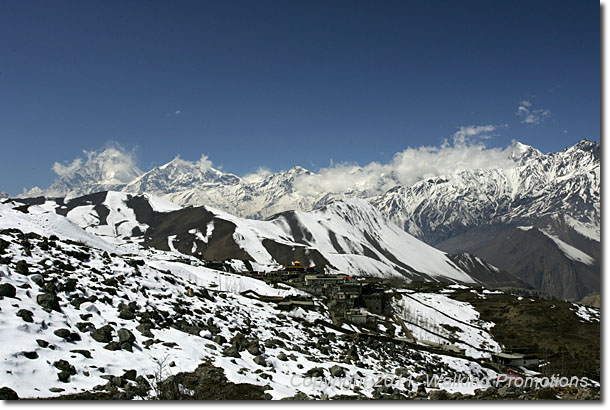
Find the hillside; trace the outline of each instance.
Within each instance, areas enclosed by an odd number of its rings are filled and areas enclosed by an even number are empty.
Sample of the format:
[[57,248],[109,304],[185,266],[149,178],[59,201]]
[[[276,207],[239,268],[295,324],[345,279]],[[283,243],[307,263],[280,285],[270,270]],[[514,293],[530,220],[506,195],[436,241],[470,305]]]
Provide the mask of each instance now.
[[[495,378],[498,372],[484,363],[489,354],[502,348],[496,337],[496,328],[503,328],[503,321],[491,322],[484,310],[478,311],[479,300],[518,297],[460,285],[438,284],[426,290],[398,288],[390,294],[395,311],[419,339],[448,338],[466,350],[462,356],[421,343],[408,342],[402,329],[379,326],[372,331],[345,324],[333,325],[325,299],[315,299],[314,309],[280,311],[275,298],[304,296],[302,291],[283,285],[273,287],[260,280],[206,268],[201,260],[180,253],[143,247],[128,236],[116,236],[134,229],[139,222],[118,221],[112,211],[105,217],[109,224],[82,229],[47,203],[25,206],[7,201],[0,206],[0,330],[5,337],[0,364],[2,395],[23,397],[112,398],[253,398],[257,399],[351,397],[369,398],[512,397],[515,391],[473,386],[429,385],[423,383],[431,371],[441,377]],[[572,327],[590,333],[599,328],[599,311],[570,304],[557,305],[570,318]],[[365,384],[334,388],[324,384],[307,386],[305,381],[310,377],[360,377]],[[600,394],[596,378],[590,375],[587,388],[577,389],[579,396]],[[391,387],[375,384],[381,377],[396,380]],[[532,309],[553,309],[532,299]],[[158,210],[168,211],[168,204],[152,200]],[[457,302],[463,294],[475,296],[471,301]],[[540,398],[541,391],[521,393]],[[76,211],[84,221],[92,214]],[[557,390],[558,395],[577,394],[567,390]],[[130,213],[121,205],[116,212]],[[577,343],[571,351],[583,350]]]

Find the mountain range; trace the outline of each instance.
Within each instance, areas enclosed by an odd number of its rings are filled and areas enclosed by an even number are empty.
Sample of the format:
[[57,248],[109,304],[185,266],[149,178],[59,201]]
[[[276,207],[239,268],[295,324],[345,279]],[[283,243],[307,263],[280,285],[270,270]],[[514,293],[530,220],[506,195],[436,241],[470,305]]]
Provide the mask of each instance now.
[[[497,168],[466,169],[426,178],[406,186],[394,173],[379,174],[372,184],[358,184],[338,190],[325,190],[319,182],[323,176],[299,167],[280,172],[241,177],[213,168],[205,157],[195,163],[176,158],[168,163],[143,173],[134,165],[116,168],[122,157],[117,150],[109,149],[94,157],[90,156],[86,164],[62,176],[47,189],[33,189],[22,196],[27,197],[42,196],[71,198],[107,190],[154,195],[181,206],[203,206],[248,219],[276,221],[291,219],[301,222],[299,212],[317,212],[344,199],[360,198],[359,206],[369,206],[366,212],[377,212],[418,239],[449,253],[469,253],[513,275],[541,292],[564,299],[577,300],[600,292],[601,249],[600,244],[600,145],[594,142],[584,140],[560,152],[545,154],[532,147],[516,142],[507,151],[506,163]],[[343,218],[355,217],[342,213]],[[315,247],[311,242],[302,245]]]
[[523,287],[519,280],[468,254],[448,255],[415,238],[388,220],[367,201],[356,198],[340,200],[311,212],[287,211],[275,215],[266,221],[241,218],[209,207],[180,207],[153,196],[145,194],[133,195],[120,192],[109,191],[84,196],[65,201],[61,199],[46,200],[42,198],[15,200],[25,205],[20,209],[26,213],[31,206],[62,216],[89,233],[110,242],[127,241],[139,246],[196,257],[208,261],[228,261],[237,270],[271,270],[298,260],[306,266],[315,266],[318,270],[384,278],[397,277],[401,279],[475,284],[488,283],[494,288],[497,282],[508,281],[512,286]]

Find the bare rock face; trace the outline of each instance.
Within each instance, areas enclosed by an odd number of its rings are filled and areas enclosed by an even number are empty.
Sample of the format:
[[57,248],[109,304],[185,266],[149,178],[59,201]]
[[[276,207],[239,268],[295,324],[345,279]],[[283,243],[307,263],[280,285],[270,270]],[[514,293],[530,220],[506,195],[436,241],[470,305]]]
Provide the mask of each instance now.
[[579,302],[582,304],[598,308],[602,307],[601,306],[601,295],[599,294],[591,294],[586,296]]

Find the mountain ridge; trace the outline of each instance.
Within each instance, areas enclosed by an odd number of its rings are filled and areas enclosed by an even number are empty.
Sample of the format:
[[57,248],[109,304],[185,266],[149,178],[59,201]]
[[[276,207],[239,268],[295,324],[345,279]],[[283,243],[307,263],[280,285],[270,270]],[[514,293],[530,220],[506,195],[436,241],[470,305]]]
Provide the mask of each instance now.
[[364,276],[401,277],[412,280],[443,281],[466,283],[479,283],[442,252],[418,240],[391,223],[367,201],[355,198],[338,201],[312,212],[288,211],[278,214],[266,221],[243,219],[210,207],[192,207],[182,208],[148,195],[137,195],[108,191],[68,200],[39,198],[16,201],[64,216],[73,223],[91,233],[111,241],[132,241],[136,244],[165,251],[175,251],[209,260],[233,260],[239,264],[245,261],[256,269],[270,270],[297,260],[324,270]]
[[[530,146],[515,141],[504,153],[506,161],[498,168],[465,169],[442,175],[431,176],[409,185],[401,184],[398,176],[392,172],[370,176],[341,190],[325,190],[329,185],[317,186],[323,176],[299,167],[280,172],[241,177],[215,169],[205,155],[197,162],[184,161],[177,157],[168,163],[143,173],[131,164],[119,174],[110,173],[111,179],[88,184],[83,178],[96,175],[76,171],[57,182],[47,190],[32,190],[29,194],[55,194],[61,191],[69,198],[85,191],[114,189],[124,192],[151,194],[183,206],[208,206],[239,216],[263,220],[285,211],[310,211],[321,208],[337,200],[355,197],[369,201],[386,217],[412,235],[432,245],[438,245],[447,252],[454,252],[451,240],[471,232],[482,232],[480,228],[496,224],[508,226],[535,226],[595,259],[598,264],[601,256],[599,251],[601,210],[600,171],[601,156],[599,143],[582,140],[576,144],[559,152],[545,154]],[[99,161],[91,156],[86,160],[99,170],[105,164],[115,165],[119,154],[112,152]],[[495,265],[510,272],[511,261],[494,259]],[[485,258],[478,245],[464,251]],[[363,167],[356,167],[349,171],[348,175],[367,173]],[[540,277],[528,283],[539,287],[541,277],[550,272],[540,272]],[[562,282],[561,275],[572,275],[565,269],[553,274]],[[570,293],[562,291],[554,296],[563,297]],[[557,241],[547,246],[560,249]],[[138,175],[129,181],[121,177]],[[600,292],[594,285],[590,292]],[[574,298],[587,296],[579,292]],[[584,268],[577,265],[576,270],[580,272]],[[70,191],[70,183],[75,184]]]

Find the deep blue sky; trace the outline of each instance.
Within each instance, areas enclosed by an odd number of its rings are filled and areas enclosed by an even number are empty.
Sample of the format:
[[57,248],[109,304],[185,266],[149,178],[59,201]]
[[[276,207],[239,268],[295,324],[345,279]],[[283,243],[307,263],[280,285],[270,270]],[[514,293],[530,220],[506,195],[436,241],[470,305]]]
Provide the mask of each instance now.
[[[514,138],[547,152],[559,150],[584,138],[600,141],[600,10],[598,1],[278,1],[49,1],[1,0],[0,10],[0,189],[14,194],[32,185],[47,186],[53,179],[52,162],[72,160],[84,150],[99,150],[111,139],[130,149],[136,147],[141,169],[167,162],[176,154],[194,161],[203,153],[226,170],[242,175],[262,165],[276,171],[298,164],[312,169],[341,161],[388,161],[394,153],[410,146],[437,145],[463,125],[508,124],[489,144],[504,147]],[[539,124],[525,124],[515,113],[521,100],[530,100],[533,108],[552,112]]]

